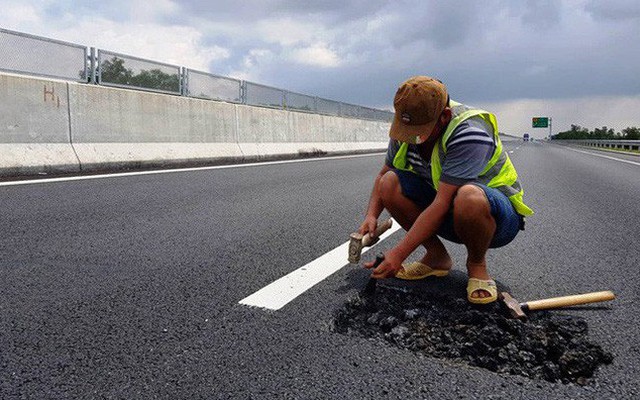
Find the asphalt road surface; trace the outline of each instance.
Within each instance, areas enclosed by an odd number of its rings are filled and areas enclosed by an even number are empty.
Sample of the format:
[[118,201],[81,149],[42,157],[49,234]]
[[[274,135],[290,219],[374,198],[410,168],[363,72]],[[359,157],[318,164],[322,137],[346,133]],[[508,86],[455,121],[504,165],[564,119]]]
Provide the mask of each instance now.
[[[601,290],[614,290],[618,299],[598,307],[579,307],[560,312],[586,319],[592,340],[615,355],[613,363],[600,369],[591,385],[580,386],[502,375],[457,362],[413,353],[383,341],[338,334],[330,330],[332,315],[369,279],[366,270],[346,264],[346,254],[333,273],[277,310],[239,304],[243,299],[344,244],[362,220],[374,176],[384,161],[383,155],[176,172],[0,186],[0,399],[131,398],[191,399],[440,398],[559,398],[630,399],[639,397],[640,277],[640,158],[543,143],[504,141],[525,187],[525,200],[536,212],[512,245],[489,252],[490,273],[522,300]],[[464,272],[464,248],[448,243],[457,271]],[[402,237],[402,229],[380,243],[376,249],[387,250]],[[374,249],[362,257],[373,259]]]

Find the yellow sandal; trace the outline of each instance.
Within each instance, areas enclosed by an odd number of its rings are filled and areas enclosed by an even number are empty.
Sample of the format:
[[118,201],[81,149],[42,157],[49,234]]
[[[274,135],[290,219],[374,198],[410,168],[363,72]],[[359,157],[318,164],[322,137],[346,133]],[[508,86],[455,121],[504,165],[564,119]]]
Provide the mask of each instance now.
[[[470,303],[477,304],[487,304],[493,302],[497,300],[497,289],[495,281],[491,279],[487,280],[483,280],[475,278],[469,278],[467,289],[467,298]],[[488,292],[491,296],[482,298],[478,297],[472,297],[472,294],[478,290],[482,290]]]
[[430,276],[443,277],[449,275],[449,270],[434,269],[430,267],[423,263],[417,261],[407,264],[402,264],[402,269],[396,273],[395,277],[400,279],[407,280],[418,280],[423,279]]

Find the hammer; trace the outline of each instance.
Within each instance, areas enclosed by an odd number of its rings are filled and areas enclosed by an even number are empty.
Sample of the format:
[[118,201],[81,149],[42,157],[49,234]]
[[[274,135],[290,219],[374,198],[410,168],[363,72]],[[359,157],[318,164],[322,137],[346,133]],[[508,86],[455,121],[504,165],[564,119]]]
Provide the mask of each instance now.
[[348,259],[349,263],[357,264],[360,260],[363,247],[371,246],[379,241],[379,236],[389,229],[392,225],[392,219],[389,219],[378,225],[373,236],[376,238],[372,238],[371,232],[364,235],[357,232],[352,233],[350,236],[350,240],[348,252]]
[[[361,296],[369,297],[373,297],[375,293],[378,279],[376,278],[370,277],[365,287],[361,292]],[[377,267],[385,260],[383,252],[376,255],[376,259],[372,268],[373,270]]]
[[520,303],[506,292],[500,292],[500,298],[513,318],[524,319],[526,318],[525,312],[537,310],[542,310],[579,305],[612,300],[616,297],[612,291],[601,291],[582,294],[558,297],[532,301],[524,303]]

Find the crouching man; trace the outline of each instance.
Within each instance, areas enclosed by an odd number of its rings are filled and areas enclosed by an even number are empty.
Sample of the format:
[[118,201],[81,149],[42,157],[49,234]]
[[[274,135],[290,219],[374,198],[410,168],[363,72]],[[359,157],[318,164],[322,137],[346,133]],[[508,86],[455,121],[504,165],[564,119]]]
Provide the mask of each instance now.
[[[385,208],[408,233],[397,246],[385,253],[385,261],[374,269],[372,276],[378,278],[422,279],[430,276],[445,277],[452,266],[452,261],[440,238],[465,245],[467,252],[466,264],[469,278],[467,290],[468,302],[485,305],[497,299],[497,289],[487,270],[486,255],[488,249],[504,246],[511,242],[524,226],[524,217],[534,213],[523,201],[523,192],[515,169],[501,143],[495,116],[489,112],[472,108],[450,100],[446,87],[438,80],[423,75],[408,79],[399,87],[394,100],[395,116],[391,125],[389,146],[385,163],[375,180],[365,219],[358,231],[363,234],[375,231],[377,219]],[[404,260],[421,245],[425,247],[426,253],[420,260],[403,264]],[[373,262],[364,265],[372,269]]]

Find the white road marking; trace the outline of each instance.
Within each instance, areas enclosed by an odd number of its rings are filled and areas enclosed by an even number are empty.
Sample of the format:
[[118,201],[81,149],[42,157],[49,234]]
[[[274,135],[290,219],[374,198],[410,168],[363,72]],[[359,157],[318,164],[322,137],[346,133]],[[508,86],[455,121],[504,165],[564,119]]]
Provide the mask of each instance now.
[[284,160],[279,161],[263,162],[240,164],[185,168],[143,171],[95,175],[64,177],[14,181],[0,182],[0,186],[13,186],[35,184],[51,183],[73,181],[110,178],[127,177],[132,176],[186,172],[212,170],[272,165],[294,163],[355,158],[377,156],[385,152],[374,153],[327,157],[321,157],[304,159]]
[[587,154],[595,156],[613,160],[626,163],[635,165],[640,166],[640,163],[632,161],[617,158],[600,154],[590,152],[576,149],[570,147],[566,147],[569,149],[576,152]]
[[511,154],[515,152],[512,150],[508,152]]
[[[343,244],[305,265],[285,276],[275,281],[251,295],[239,301],[240,304],[258,307],[273,310],[278,310],[320,282],[347,265],[348,249],[349,243],[348,241]],[[394,222],[392,227],[380,236],[379,243],[401,228],[397,222]],[[367,250],[375,247],[375,245],[364,249]]]

